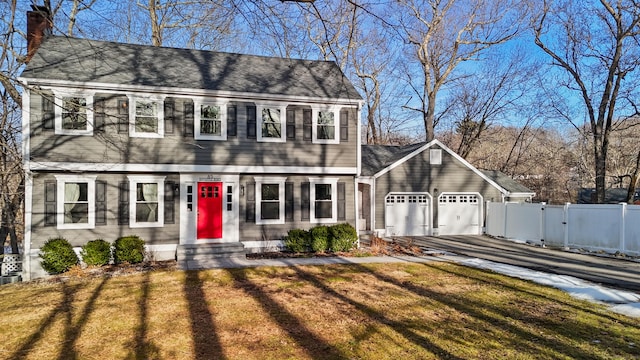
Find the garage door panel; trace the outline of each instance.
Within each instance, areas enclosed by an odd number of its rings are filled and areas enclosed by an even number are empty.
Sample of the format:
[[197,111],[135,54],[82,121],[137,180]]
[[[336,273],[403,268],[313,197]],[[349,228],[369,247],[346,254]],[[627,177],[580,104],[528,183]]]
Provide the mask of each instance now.
[[387,236],[408,236],[429,235],[430,225],[429,197],[425,194],[421,193],[415,194],[390,194],[386,196],[385,217],[385,226]]
[[480,234],[480,217],[481,211],[480,206],[481,202],[479,194],[467,194],[462,193],[458,194],[443,194],[439,197],[438,204],[438,229],[440,235],[455,235]]

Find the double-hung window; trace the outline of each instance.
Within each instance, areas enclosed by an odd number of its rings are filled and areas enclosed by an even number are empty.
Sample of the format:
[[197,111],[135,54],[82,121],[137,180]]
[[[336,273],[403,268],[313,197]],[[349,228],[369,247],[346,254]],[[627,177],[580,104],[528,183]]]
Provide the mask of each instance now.
[[130,227],[161,227],[164,223],[164,181],[165,177],[159,176],[129,176],[129,199],[130,209],[129,214],[130,218],[129,221]]
[[269,105],[259,104],[257,107],[257,117],[256,126],[257,140],[265,142],[286,142],[286,106],[276,105]]
[[54,91],[55,99],[55,133],[62,135],[92,135],[93,133],[93,101],[93,95],[82,93],[79,94]]
[[310,221],[313,223],[335,223],[337,220],[337,188],[338,178],[310,178],[310,199],[311,203],[310,216]]
[[164,98],[160,96],[137,97],[129,96],[130,105],[130,115],[129,134],[133,137],[159,138],[164,136]]
[[334,144],[338,144],[340,139],[338,134],[339,124],[339,118],[337,110],[334,108],[314,108],[312,113],[313,119],[313,143]]
[[226,104],[213,102],[208,102],[197,99],[194,102],[195,113],[194,113],[195,138],[205,140],[227,140],[227,111]]
[[263,177],[256,177],[256,224],[285,224],[285,184],[286,178],[275,177],[271,178]]
[[93,229],[95,226],[95,188],[96,176],[56,175],[57,187],[57,220],[58,228],[63,229]]

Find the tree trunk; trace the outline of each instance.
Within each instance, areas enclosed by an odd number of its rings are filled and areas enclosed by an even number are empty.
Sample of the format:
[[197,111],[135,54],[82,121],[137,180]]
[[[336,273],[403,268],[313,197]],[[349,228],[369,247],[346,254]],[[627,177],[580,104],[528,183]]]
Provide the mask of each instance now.
[[629,205],[634,203],[634,196],[638,179],[638,174],[640,170],[640,151],[638,151],[638,152],[634,169],[630,177],[630,182],[628,188],[626,201]]

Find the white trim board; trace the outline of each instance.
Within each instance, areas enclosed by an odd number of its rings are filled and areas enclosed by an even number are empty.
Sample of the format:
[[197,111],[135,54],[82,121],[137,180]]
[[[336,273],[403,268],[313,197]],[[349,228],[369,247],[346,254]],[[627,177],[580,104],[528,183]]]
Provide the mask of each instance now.
[[35,171],[71,171],[120,172],[124,171],[131,172],[186,172],[213,173],[261,173],[284,174],[308,174],[312,173],[354,175],[357,173],[357,167],[316,167],[308,166],[304,167],[284,166],[261,166],[215,165],[203,165],[163,164],[137,164],[115,163],[78,163],[56,162],[39,162],[31,161],[28,170]]

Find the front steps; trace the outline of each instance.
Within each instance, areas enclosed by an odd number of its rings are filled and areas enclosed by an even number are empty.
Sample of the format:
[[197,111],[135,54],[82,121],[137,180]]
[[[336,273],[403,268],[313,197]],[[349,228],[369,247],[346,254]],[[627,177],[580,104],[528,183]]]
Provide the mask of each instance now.
[[244,245],[240,242],[235,242],[231,243],[217,243],[195,244],[186,244],[178,246],[176,256],[178,267],[182,269],[205,268],[208,263],[226,259],[246,259]]

